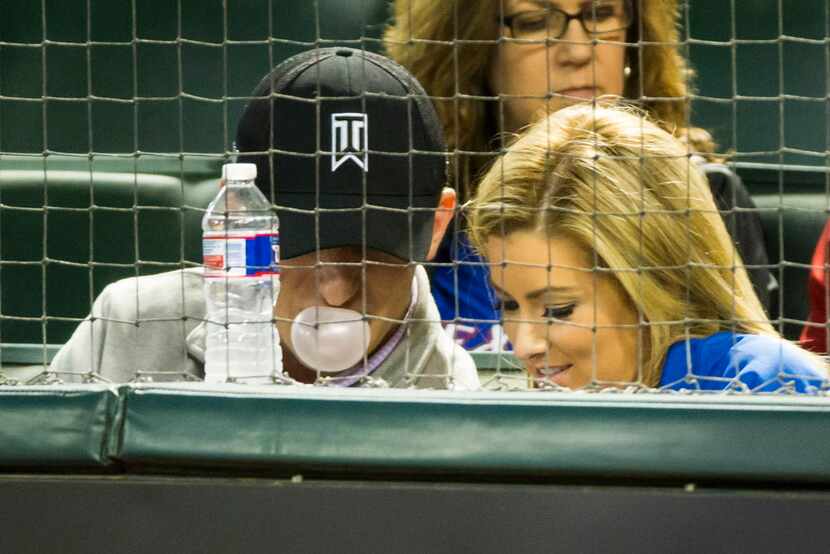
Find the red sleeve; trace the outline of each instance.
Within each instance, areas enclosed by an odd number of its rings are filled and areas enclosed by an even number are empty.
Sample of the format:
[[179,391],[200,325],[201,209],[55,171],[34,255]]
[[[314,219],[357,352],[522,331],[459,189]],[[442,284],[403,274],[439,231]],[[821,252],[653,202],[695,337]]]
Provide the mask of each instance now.
[[827,252],[830,247],[830,221],[828,221],[824,228],[816,246],[811,263],[812,267],[809,277],[808,288],[810,306],[808,321],[822,326],[804,326],[800,338],[801,345],[805,348],[814,352],[827,353],[827,296],[830,291],[830,273],[824,268],[830,259]]

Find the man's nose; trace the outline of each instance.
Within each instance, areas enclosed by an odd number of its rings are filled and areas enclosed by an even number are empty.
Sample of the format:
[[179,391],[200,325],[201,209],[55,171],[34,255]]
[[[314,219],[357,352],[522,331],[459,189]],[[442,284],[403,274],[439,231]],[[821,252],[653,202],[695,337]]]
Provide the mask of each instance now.
[[323,301],[328,305],[337,307],[345,305],[357,295],[362,288],[362,268],[354,265],[325,265],[317,269],[318,291]]
[[564,65],[584,65],[591,61],[593,54],[593,49],[592,38],[585,30],[580,20],[573,19],[569,21],[564,34],[560,38],[561,42],[556,45],[556,53],[555,58],[558,63]]

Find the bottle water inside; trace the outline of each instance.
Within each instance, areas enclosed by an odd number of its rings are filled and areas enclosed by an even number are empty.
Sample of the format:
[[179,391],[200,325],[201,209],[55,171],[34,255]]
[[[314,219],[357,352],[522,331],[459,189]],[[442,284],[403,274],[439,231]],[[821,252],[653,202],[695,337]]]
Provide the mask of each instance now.
[[223,168],[224,186],[208,207],[202,222],[203,238],[204,286],[207,324],[205,362],[205,382],[271,383],[282,371],[282,355],[278,333],[273,321],[273,308],[280,290],[279,269],[279,224],[269,202],[256,186],[256,164],[226,164]]

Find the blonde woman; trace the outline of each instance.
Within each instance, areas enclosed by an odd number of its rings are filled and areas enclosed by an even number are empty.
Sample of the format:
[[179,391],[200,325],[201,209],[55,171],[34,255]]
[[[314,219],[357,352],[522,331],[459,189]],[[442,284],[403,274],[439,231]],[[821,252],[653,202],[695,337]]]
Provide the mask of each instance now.
[[491,281],[501,303],[505,330],[532,379],[569,388],[637,384],[651,387],[767,391],[788,387],[801,392],[820,389],[828,373],[819,358],[781,339],[769,323],[721,219],[703,174],[689,158],[685,146],[633,109],[580,105],[565,108],[532,126],[489,168],[468,208],[471,240],[491,265]]
[[[645,108],[666,130],[688,140],[706,172],[715,201],[746,264],[756,291],[765,308],[775,284],[769,271],[760,219],[754,211],[733,212],[734,207],[755,208],[738,177],[721,164],[704,161],[715,150],[708,132],[701,129],[688,129],[690,72],[679,50],[677,0],[395,0],[394,21],[384,35],[386,52],[414,74],[433,99],[446,132],[449,151],[454,153],[456,188],[469,197],[475,191],[482,168],[502,146],[504,137],[565,106],[604,95],[614,95]],[[494,346],[488,323],[500,317],[492,310],[486,270],[476,264],[463,231],[464,222],[456,222],[456,233],[448,233],[436,260],[443,263],[432,270],[433,291],[444,319],[461,321],[456,333],[468,349]]]

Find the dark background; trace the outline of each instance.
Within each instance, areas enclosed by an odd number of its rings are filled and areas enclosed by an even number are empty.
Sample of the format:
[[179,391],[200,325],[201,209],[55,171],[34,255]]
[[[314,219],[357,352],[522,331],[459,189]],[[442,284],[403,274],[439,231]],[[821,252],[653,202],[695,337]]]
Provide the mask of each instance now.
[[[40,3],[29,0],[3,0],[3,16],[0,26],[0,88],[0,152],[187,152],[220,153],[230,149],[234,125],[247,95],[273,64],[296,52],[332,41],[378,51],[380,33],[389,12],[386,0],[271,1],[267,0],[229,0],[225,10],[221,0],[182,0],[174,3],[143,0],[90,0],[87,14],[87,0],[44,0],[45,14]],[[824,42],[828,26],[827,0],[737,0],[733,2],[721,0],[691,0],[683,8],[683,46],[696,71],[693,123],[713,131],[722,149],[737,152],[739,161],[781,162],[825,166],[827,146],[827,87],[828,47]],[[264,41],[273,36],[272,44],[229,44],[222,41]],[[88,41],[120,44],[87,45]]]

